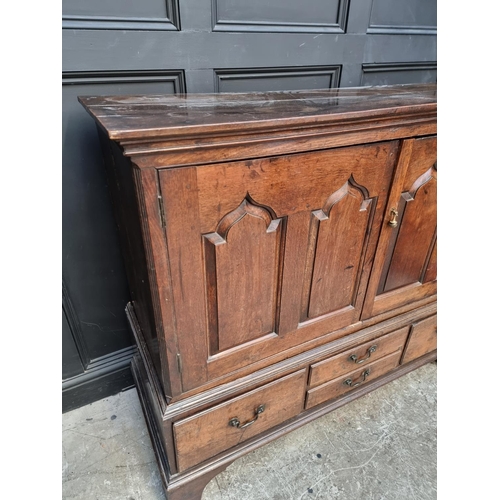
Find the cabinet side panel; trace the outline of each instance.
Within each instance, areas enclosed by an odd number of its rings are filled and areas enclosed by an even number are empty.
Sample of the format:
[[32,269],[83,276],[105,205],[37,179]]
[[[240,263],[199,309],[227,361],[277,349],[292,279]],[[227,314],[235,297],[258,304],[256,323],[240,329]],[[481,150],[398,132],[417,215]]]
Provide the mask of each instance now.
[[171,282],[168,254],[164,229],[164,217],[162,213],[162,198],[157,171],[151,168],[141,168],[134,164],[134,178],[140,216],[142,234],[146,256],[146,261],[149,278],[153,312],[155,321],[160,360],[162,371],[160,375],[163,381],[164,387],[169,387],[171,392],[166,395],[172,395],[181,393],[177,356],[177,351]]
[[136,198],[133,177],[133,167],[129,159],[124,157],[119,147],[99,131],[100,140],[105,160],[106,170],[115,218],[118,226],[120,238],[120,244],[125,263],[126,271],[130,289],[131,299],[143,332],[152,359],[157,373],[161,373],[159,350],[154,317],[144,245],[142,238],[139,211]]
[[208,354],[205,291],[205,272],[202,254],[203,237],[200,230],[198,188],[195,168],[179,168],[160,171],[159,177],[165,213],[168,254],[171,274],[173,306],[174,306],[176,331],[183,391],[187,391],[207,381],[206,365]]

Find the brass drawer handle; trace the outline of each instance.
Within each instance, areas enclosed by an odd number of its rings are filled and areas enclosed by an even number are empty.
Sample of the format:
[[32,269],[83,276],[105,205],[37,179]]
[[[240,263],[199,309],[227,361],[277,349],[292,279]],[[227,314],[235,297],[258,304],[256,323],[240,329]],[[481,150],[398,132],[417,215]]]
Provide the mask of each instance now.
[[369,359],[372,353],[376,351],[378,345],[374,345],[367,349],[367,354],[364,358],[358,359],[357,355],[356,354],[352,354],[347,360],[352,361],[357,364],[360,364],[364,362],[368,359]]
[[243,429],[253,424],[258,418],[260,414],[264,412],[265,408],[265,405],[260,405],[255,411],[255,415],[254,419],[251,420],[242,425],[240,425],[240,420],[236,417],[229,420],[229,425],[233,427],[235,427],[239,429]]
[[344,384],[354,388],[355,387],[359,386],[360,384],[366,380],[366,378],[371,374],[370,369],[366,369],[361,375],[358,379],[358,381],[354,383],[352,379],[351,378],[347,379],[343,382]]
[[397,227],[398,223],[397,219],[398,215],[398,211],[394,208],[392,208],[390,213],[391,217],[391,218],[388,223],[389,225],[390,226],[394,228]]

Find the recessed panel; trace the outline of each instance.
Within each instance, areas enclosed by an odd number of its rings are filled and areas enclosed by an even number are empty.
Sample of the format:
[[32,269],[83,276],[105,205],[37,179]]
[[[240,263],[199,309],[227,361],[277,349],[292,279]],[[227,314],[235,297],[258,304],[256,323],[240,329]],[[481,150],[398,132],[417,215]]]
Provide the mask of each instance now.
[[89,357],[93,359],[132,345],[133,341],[124,313],[124,309],[130,297],[119,244],[117,226],[114,218],[100,146],[95,122],[77,100],[77,96],[90,95],[161,93],[174,93],[179,83],[179,74],[149,75],[131,74],[116,76],[89,75],[77,78],[75,74],[63,79],[63,123],[62,178],[63,248],[62,271],[80,326],[83,338],[87,345]]
[[304,292],[304,302],[308,302],[307,311],[304,311],[303,320],[318,317],[354,305],[356,288],[371,210],[371,201],[367,196],[367,190],[354,182],[352,178],[330,196],[322,210],[313,211],[309,244],[310,248],[307,267],[311,269],[311,278],[307,280]]
[[63,28],[82,29],[127,30],[168,31],[180,29],[177,0],[144,0],[140,2],[132,0],[88,0],[83,2],[76,0],[63,0],[62,9]]
[[436,214],[437,186],[436,137],[429,137],[415,140],[412,146],[411,158],[409,162],[404,180],[400,188],[401,192],[399,199],[391,208],[391,216],[394,220],[394,224],[385,226],[388,237],[387,248],[377,291],[378,296],[410,286],[418,287],[425,283],[432,284],[437,276],[437,247]]
[[214,22],[216,30],[274,31],[279,30],[299,30],[297,31],[331,28],[340,32],[344,30],[347,16],[348,0],[310,0],[306,2],[299,0],[258,0],[249,1],[245,0],[213,0]]
[[368,86],[420,83],[436,83],[437,79],[437,67],[435,62],[430,63],[406,63],[384,64],[369,64],[363,65],[362,85]]
[[80,16],[103,17],[134,18],[167,18],[167,11],[166,0],[141,0],[141,3],[134,0],[85,0],[84,2],[77,0],[63,0],[62,4],[63,16]]
[[432,168],[417,180],[415,188],[411,191],[402,194],[398,209],[401,218],[399,232],[385,283],[384,292],[392,290],[413,283],[423,282],[427,270],[429,258],[433,255],[429,253],[435,245],[435,234],[436,230],[435,209],[437,198],[437,181],[434,168]]
[[83,373],[84,369],[68,322],[64,310],[62,312],[62,378],[63,380],[77,375]]
[[207,294],[208,302],[207,306],[211,354],[226,350],[274,333],[277,302],[282,220],[274,219],[268,210],[255,204],[247,197],[235,210],[225,216],[218,225],[216,232],[204,235]]
[[370,21],[370,27],[406,28],[435,29],[437,22],[437,4],[436,0],[373,0]]
[[233,71],[221,70],[216,71],[216,90],[219,92],[243,92],[286,91],[314,89],[325,89],[338,87],[340,72],[340,66],[331,66],[333,67],[293,69],[289,68],[234,70]]

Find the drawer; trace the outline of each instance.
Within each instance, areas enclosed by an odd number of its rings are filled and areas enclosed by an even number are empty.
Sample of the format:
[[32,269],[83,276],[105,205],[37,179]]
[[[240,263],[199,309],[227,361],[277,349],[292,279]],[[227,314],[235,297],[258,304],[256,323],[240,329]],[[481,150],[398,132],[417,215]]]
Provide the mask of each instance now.
[[417,322],[412,325],[406,348],[404,352],[402,362],[405,363],[413,360],[426,354],[427,353],[437,349],[437,316],[435,315]]
[[312,388],[338,377],[355,370],[357,366],[363,366],[394,352],[403,350],[408,333],[409,327],[405,327],[378,338],[360,345],[353,349],[348,350],[311,366],[309,385]]
[[326,401],[336,398],[358,386],[373,380],[397,367],[401,356],[401,352],[397,351],[378,360],[326,383],[318,387],[311,389],[307,392],[306,405],[306,410]]
[[[260,433],[278,425],[299,414],[303,409],[304,396],[306,380],[306,369],[297,372],[282,378],[197,414],[177,422],[173,426],[178,469],[182,471],[245,441]],[[259,407],[264,410],[259,414]]]

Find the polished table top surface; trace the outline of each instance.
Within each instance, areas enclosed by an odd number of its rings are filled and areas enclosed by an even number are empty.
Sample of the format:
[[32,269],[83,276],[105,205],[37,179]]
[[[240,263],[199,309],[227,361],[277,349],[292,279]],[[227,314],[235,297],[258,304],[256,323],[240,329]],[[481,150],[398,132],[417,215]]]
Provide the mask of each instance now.
[[286,127],[298,124],[302,127],[352,119],[375,119],[403,113],[425,113],[436,111],[437,97],[437,84],[410,84],[373,87],[342,88],[322,90],[288,91],[257,93],[184,94],[168,95],[134,95],[78,97],[81,103],[112,139],[150,138],[211,132],[256,130],[268,127]]

